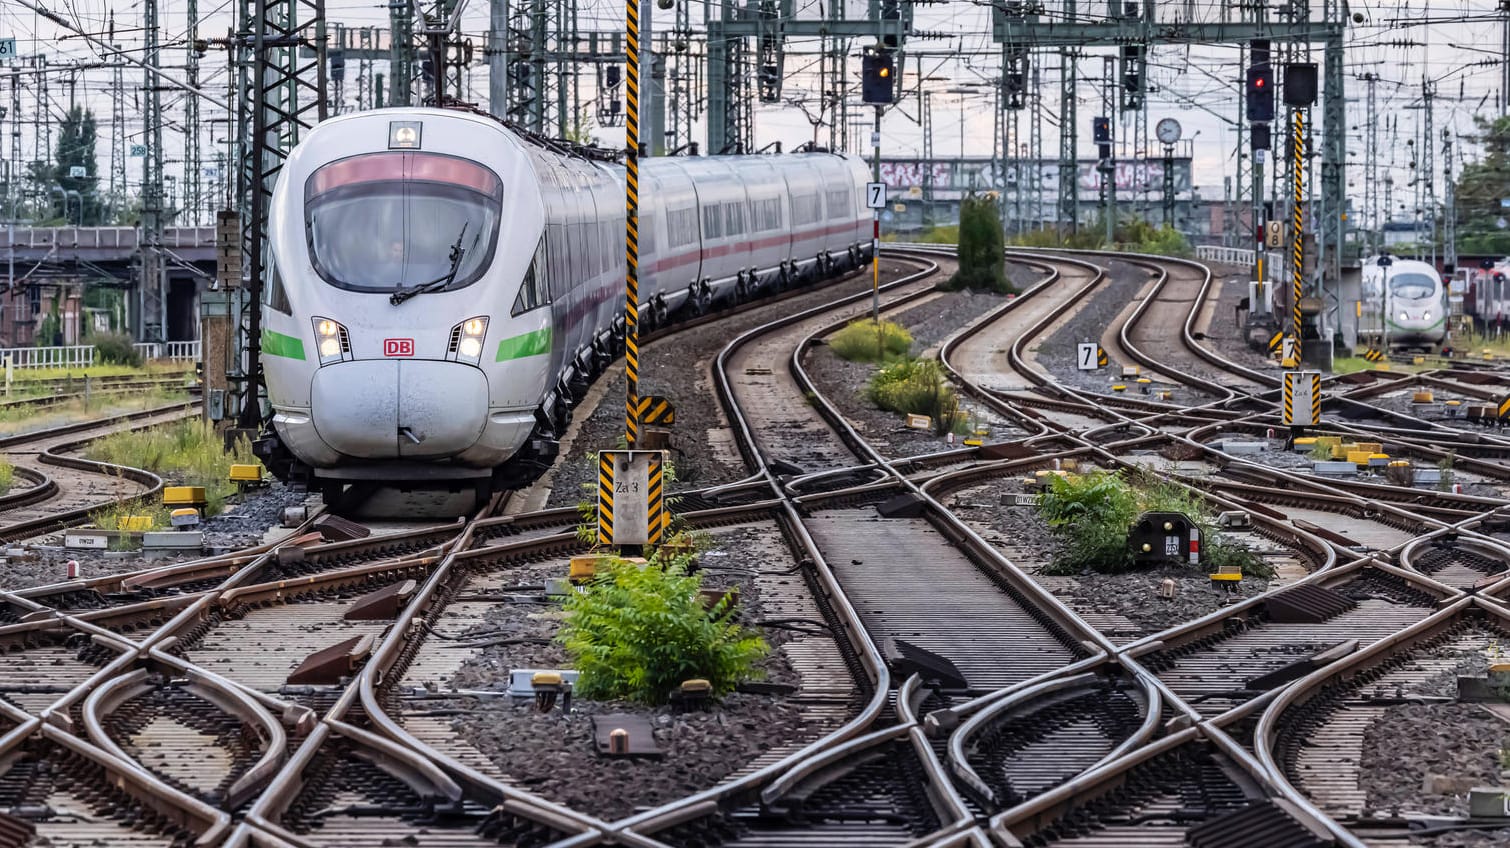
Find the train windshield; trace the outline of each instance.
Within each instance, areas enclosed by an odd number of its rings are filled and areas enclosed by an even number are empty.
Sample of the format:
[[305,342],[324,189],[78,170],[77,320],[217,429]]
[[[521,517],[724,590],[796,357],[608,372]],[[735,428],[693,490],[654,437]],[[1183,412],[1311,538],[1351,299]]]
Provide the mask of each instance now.
[[486,269],[496,246],[503,184],[490,169],[466,159],[430,153],[388,152],[355,156],[324,165],[311,176],[305,185],[305,224],[314,269],[326,281],[342,289],[364,292],[392,292],[442,280],[452,271],[452,249],[462,232],[461,255],[450,283],[435,290],[455,290],[474,283]]
[[1405,299],[1420,299],[1432,297],[1436,289],[1437,281],[1432,277],[1424,274],[1408,272],[1390,276],[1389,281],[1390,292],[1392,296]]

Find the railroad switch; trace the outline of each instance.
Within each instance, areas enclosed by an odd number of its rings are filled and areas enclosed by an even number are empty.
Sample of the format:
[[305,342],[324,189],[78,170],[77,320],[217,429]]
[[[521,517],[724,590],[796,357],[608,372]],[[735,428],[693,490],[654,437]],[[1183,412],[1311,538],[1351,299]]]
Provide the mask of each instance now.
[[1201,548],[1200,531],[1197,525],[1182,513],[1149,511],[1138,517],[1128,532],[1128,541],[1133,553],[1134,561],[1140,565],[1151,565],[1171,561],[1193,564],[1201,562]]

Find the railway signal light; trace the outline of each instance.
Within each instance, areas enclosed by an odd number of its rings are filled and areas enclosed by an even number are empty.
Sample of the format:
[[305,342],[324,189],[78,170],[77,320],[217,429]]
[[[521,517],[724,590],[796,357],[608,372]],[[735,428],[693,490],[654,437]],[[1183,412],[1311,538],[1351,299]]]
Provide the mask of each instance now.
[[892,54],[885,50],[873,50],[862,55],[862,101],[867,104],[882,105],[890,104],[895,101],[894,92],[896,72]]
[[1272,148],[1271,132],[1270,125],[1263,123],[1257,123],[1250,126],[1250,148],[1255,151],[1268,150]]
[[1246,117],[1251,122],[1268,122],[1274,120],[1273,71],[1268,64],[1251,66],[1247,69],[1246,82]]
[[1110,121],[1108,117],[1098,117],[1093,118],[1092,123],[1093,141],[1099,144],[1107,144],[1112,142]]
[[1285,65],[1284,90],[1284,101],[1286,105],[1294,107],[1308,107],[1315,104],[1317,97],[1318,85],[1317,66],[1313,63],[1293,63]]

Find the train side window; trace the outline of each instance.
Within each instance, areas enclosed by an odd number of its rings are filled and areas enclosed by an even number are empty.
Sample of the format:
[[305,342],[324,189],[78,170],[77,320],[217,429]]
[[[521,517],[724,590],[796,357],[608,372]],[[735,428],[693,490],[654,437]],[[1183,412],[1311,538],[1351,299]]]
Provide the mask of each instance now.
[[549,269],[546,259],[547,249],[546,239],[542,238],[522,282],[511,311],[511,316],[517,316],[547,304],[550,300],[546,281]]
[[265,280],[264,293],[264,303],[269,307],[282,313],[291,315],[292,311],[287,292],[276,263],[269,250],[264,263]]
[[723,211],[720,205],[714,204],[704,208],[704,239],[715,239],[721,237],[723,230]]

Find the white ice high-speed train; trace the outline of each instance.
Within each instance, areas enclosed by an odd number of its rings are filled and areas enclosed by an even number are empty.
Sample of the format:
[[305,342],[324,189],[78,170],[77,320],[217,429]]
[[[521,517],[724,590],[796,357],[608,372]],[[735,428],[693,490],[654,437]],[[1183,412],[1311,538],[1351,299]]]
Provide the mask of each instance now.
[[[622,348],[624,271],[624,169],[521,135],[484,114],[403,107],[334,118],[316,127],[291,153],[278,178],[269,214],[261,357],[272,414],[271,431],[256,447],[275,475],[305,479],[333,499],[351,485],[475,487],[480,491],[533,479],[550,463],[576,397]],[[816,153],[776,156],[642,159],[639,235],[641,321],[655,327],[677,312],[853,269],[870,257],[871,224],[862,193],[868,174],[859,159]]]
[[1362,261],[1361,299],[1362,304],[1358,327],[1358,335],[1397,347],[1427,347],[1441,344],[1446,337],[1447,291],[1440,275],[1432,265],[1421,261],[1392,258],[1388,266],[1381,266],[1377,257]]

